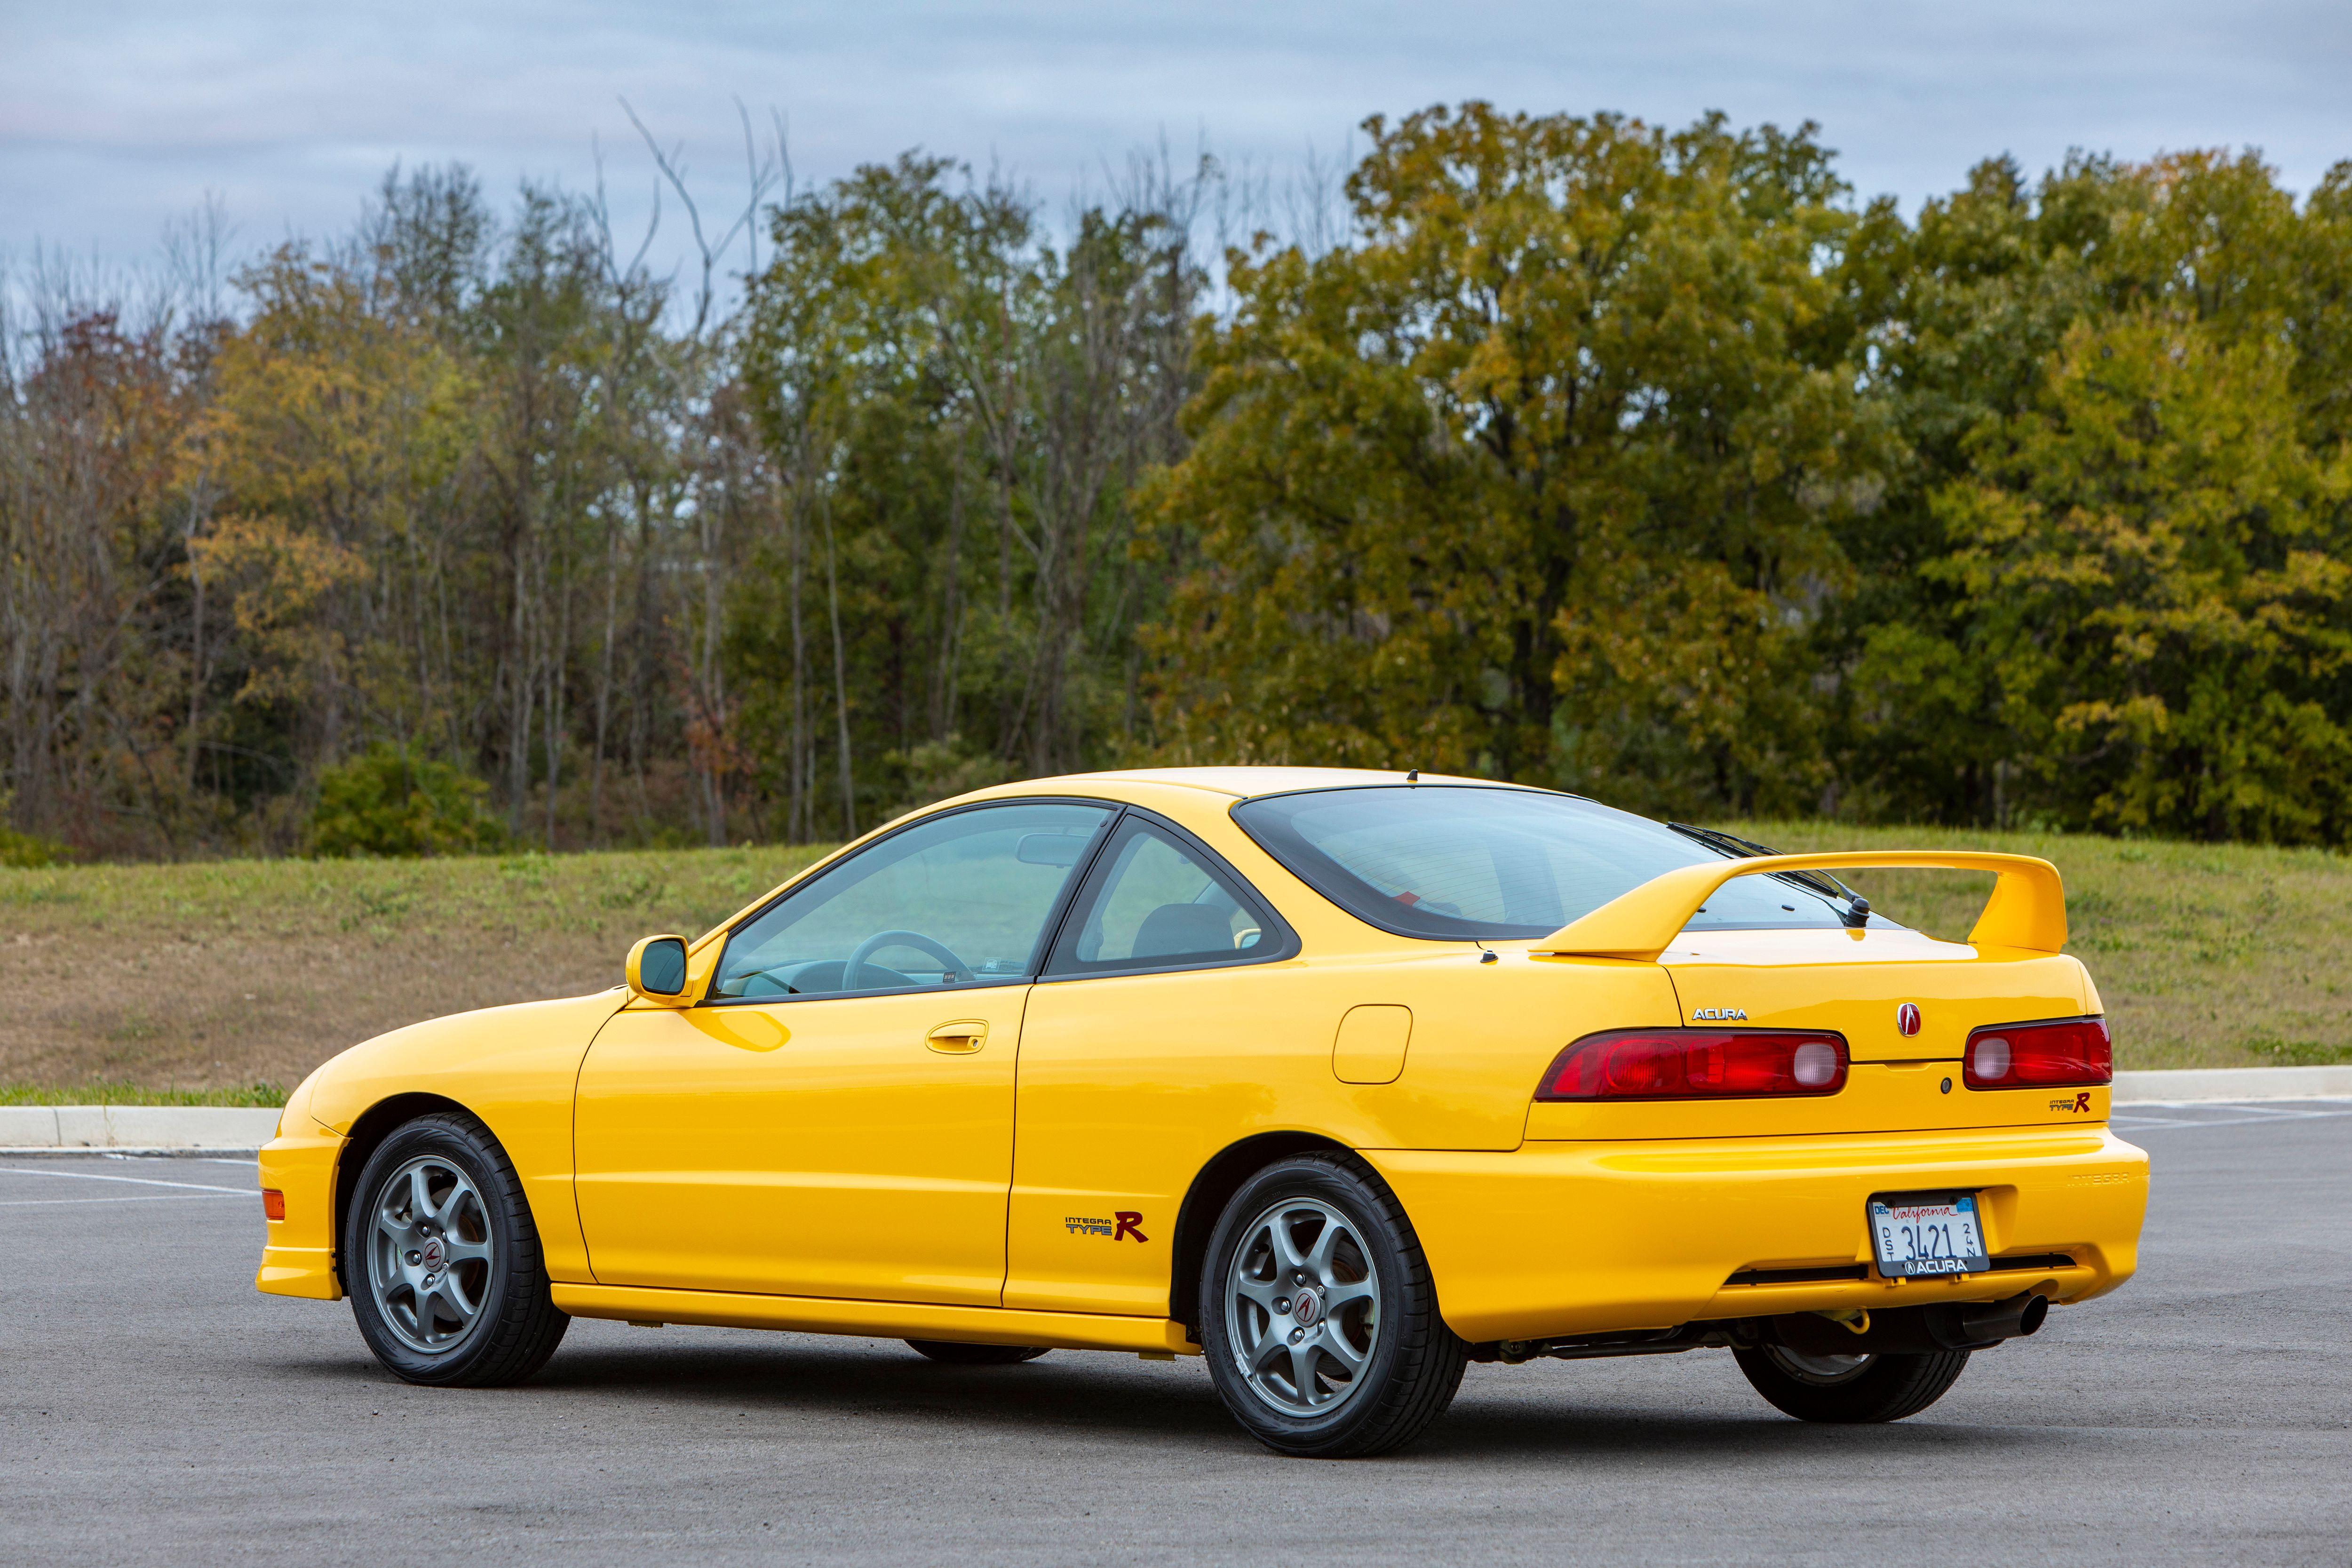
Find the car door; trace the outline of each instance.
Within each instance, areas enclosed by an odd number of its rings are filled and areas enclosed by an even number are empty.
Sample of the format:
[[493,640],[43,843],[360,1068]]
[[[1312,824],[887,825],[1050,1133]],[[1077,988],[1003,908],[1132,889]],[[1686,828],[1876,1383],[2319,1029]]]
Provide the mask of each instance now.
[[1018,802],[943,812],[884,837],[792,890],[730,932],[705,1002],[689,1008],[625,1007],[598,1033],[580,1072],[575,1115],[579,1207],[595,1278],[609,1284],[951,1304],[999,1304],[1013,1127],[1014,1068],[1028,985],[1071,882],[1114,810],[1074,802]]

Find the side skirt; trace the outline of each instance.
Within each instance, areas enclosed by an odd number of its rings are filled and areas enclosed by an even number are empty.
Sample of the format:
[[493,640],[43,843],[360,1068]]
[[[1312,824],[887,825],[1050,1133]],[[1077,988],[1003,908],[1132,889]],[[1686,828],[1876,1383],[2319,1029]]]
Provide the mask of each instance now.
[[1003,1309],[559,1283],[551,1286],[554,1305],[570,1315],[644,1323],[732,1327],[888,1338],[916,1338],[965,1342],[1198,1355],[1181,1323],[1162,1319]]

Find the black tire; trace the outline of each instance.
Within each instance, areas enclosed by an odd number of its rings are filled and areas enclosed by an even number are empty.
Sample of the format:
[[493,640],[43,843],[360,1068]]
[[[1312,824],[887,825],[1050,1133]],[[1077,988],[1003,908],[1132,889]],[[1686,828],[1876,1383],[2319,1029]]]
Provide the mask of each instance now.
[[[552,1304],[540,1238],[512,1163],[488,1128],[468,1113],[451,1111],[423,1116],[394,1130],[362,1166],[342,1228],[341,1269],[359,1331],[381,1365],[408,1383],[446,1386],[499,1386],[522,1382],[541,1368],[556,1349],[572,1320]],[[422,1207],[415,1197],[419,1172],[426,1195]],[[403,1252],[396,1234],[423,1243]],[[441,1273],[418,1275],[437,1261]],[[467,1199],[459,1177],[472,1185]]]
[[930,1360],[949,1364],[973,1366],[1014,1364],[1034,1360],[1045,1354],[1050,1347],[1007,1346],[909,1339],[906,1342],[911,1348]]
[[[1957,1381],[1970,1358],[1967,1350],[1921,1353],[1881,1353],[1853,1358],[1802,1357],[1776,1346],[1735,1351],[1739,1366],[1756,1390],[1783,1413],[1809,1422],[1844,1424],[1885,1423],[1908,1417],[1934,1405]],[[1841,1368],[1834,1363],[1850,1360],[1855,1364]]]
[[[1230,1200],[1210,1240],[1200,1288],[1202,1344],[1213,1382],[1228,1410],[1250,1435],[1276,1452],[1300,1458],[1360,1458],[1389,1452],[1418,1437],[1448,1407],[1459,1386],[1469,1348],[1443,1321],[1426,1258],[1402,1207],[1370,1168],[1352,1156],[1334,1153],[1289,1157],[1255,1174]],[[1276,1306],[1246,1292],[1285,1289],[1271,1237],[1276,1226],[1306,1258],[1296,1275],[1307,1285]],[[1328,1213],[1344,1221],[1318,1276],[1312,1258],[1329,1226]],[[1251,1344],[1268,1353],[1255,1374],[1244,1360]],[[1351,1372],[1340,1352],[1358,1362]]]

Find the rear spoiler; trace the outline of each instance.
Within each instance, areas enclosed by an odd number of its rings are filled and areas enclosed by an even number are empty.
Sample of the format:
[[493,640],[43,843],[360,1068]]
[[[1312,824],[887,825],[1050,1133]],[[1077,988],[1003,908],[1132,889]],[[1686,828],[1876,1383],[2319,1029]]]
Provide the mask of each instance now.
[[1790,872],[1874,868],[1921,868],[1995,872],[1997,885],[1967,940],[1971,945],[2056,953],[2063,948],[2068,932],[2063,880],[2053,863],[2037,858],[1997,853],[1895,850],[1778,855],[1731,859],[1675,868],[1664,873],[1586,914],[1533,946],[1532,952],[1654,961],[1675,941],[1695,913],[1727,882],[1737,877]]

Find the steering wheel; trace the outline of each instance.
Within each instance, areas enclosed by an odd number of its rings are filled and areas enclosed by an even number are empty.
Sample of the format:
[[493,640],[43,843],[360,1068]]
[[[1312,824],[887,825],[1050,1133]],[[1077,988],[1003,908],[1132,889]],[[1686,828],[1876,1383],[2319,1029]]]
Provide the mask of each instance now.
[[905,945],[919,950],[940,960],[946,967],[946,977],[969,982],[977,978],[970,966],[944,944],[920,933],[902,929],[880,931],[862,941],[845,961],[841,984],[845,992],[856,990],[862,969],[872,953],[890,945]]

